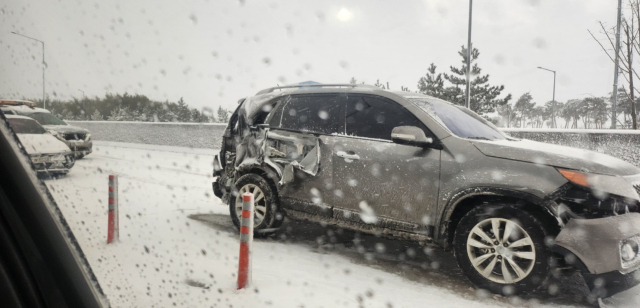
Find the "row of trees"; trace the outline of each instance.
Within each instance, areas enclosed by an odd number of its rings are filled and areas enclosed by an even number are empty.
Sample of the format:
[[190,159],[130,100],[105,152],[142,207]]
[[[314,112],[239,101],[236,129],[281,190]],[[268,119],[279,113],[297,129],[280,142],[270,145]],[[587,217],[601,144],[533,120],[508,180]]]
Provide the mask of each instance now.
[[[161,102],[152,100],[144,95],[123,93],[125,94],[106,94],[103,98],[97,97],[91,98],[64,100],[53,100],[47,102],[47,109],[60,118],[67,120],[84,120],[133,121],[160,122],[182,122],[213,123],[217,122],[227,123],[230,112],[221,106],[215,112],[210,108],[197,109],[189,107],[182,98],[177,102]],[[36,101],[40,107],[42,102]]]
[[[605,123],[610,120],[612,104],[610,99],[606,97],[590,97],[582,99],[572,99],[565,102],[547,102],[543,105],[536,105],[530,93],[525,93],[513,104],[507,104],[498,108],[497,111],[499,117],[493,119],[496,124],[505,127],[530,127],[534,128],[553,127],[555,123],[559,123],[555,119],[564,119],[564,124],[559,127],[568,128],[606,128]],[[619,97],[617,111],[623,115],[622,119],[618,118],[618,127],[623,128],[632,128],[631,107],[631,103],[627,98]],[[636,107],[640,105],[640,102],[636,101]]]
[[[502,95],[504,89],[503,85],[496,86],[489,83],[489,74],[483,74],[476,62],[480,54],[478,50],[474,48],[471,55],[471,82],[470,109],[498,125],[505,127],[530,127],[534,128],[551,127],[578,128],[606,128],[604,124],[611,120],[612,108],[612,97],[590,97],[582,99],[572,99],[565,102],[547,102],[543,104],[537,104],[529,92],[519,97],[515,102],[511,102],[512,94]],[[467,63],[466,52],[464,45],[458,53],[462,59],[461,67],[450,66],[450,73],[438,73],[436,65],[432,63],[428,69],[426,75],[419,79],[417,84],[418,92],[445,100],[466,107],[466,99],[465,95]],[[640,100],[635,98],[630,92],[637,91],[631,83],[629,91],[622,86],[618,92],[618,101],[616,109],[618,128],[636,128],[636,111],[640,104]],[[376,80],[375,86],[388,89],[389,85]],[[411,91],[406,87],[402,86],[401,91]],[[563,119],[564,123],[558,124],[557,119]],[[356,79],[352,78],[351,83],[357,83]]]
[[[498,109],[498,113],[501,119],[500,124],[506,127],[532,127],[536,128],[545,127],[553,127],[553,123],[558,123],[557,119],[564,119],[564,128],[606,128],[605,123],[611,120],[612,110],[612,97],[589,97],[582,99],[571,99],[566,102],[547,102],[543,105],[536,105],[529,93],[525,93],[513,105],[508,104]],[[628,97],[622,87],[618,93],[618,102],[616,107],[617,121],[618,128],[634,128],[634,109],[640,108],[640,100],[636,100],[633,105],[629,96]]]

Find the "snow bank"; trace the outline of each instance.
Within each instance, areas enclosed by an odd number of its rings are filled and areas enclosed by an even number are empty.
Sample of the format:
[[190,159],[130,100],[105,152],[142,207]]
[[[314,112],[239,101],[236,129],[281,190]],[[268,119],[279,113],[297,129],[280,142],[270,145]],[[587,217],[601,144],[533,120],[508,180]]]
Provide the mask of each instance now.
[[[326,253],[292,241],[256,240],[253,245],[253,287],[240,291],[235,290],[239,236],[224,227],[216,227],[188,218],[192,214],[204,213],[228,215],[228,208],[211,194],[211,155],[197,149],[98,142],[92,154],[79,161],[66,178],[46,182],[77,239],[113,307],[376,307],[475,307],[546,306],[538,300],[513,300],[477,292],[461,277],[451,278],[451,274],[437,271],[426,274],[416,273],[420,280],[407,279],[399,263],[391,270],[383,270],[352,249],[353,258],[337,253]],[[114,244],[106,245],[108,176],[111,172],[119,175],[120,240]],[[457,281],[462,287],[451,287],[452,279]]]

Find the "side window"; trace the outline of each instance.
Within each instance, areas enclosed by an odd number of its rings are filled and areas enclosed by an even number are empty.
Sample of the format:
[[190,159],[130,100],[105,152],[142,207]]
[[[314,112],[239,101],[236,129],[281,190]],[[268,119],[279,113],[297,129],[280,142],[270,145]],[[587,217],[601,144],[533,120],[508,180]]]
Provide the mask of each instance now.
[[[285,129],[326,134],[337,133],[340,128],[340,114],[341,104],[336,95],[318,95],[316,96],[291,96],[289,100],[283,103],[282,116],[279,127]],[[277,109],[276,113],[271,120],[277,120]]]
[[397,103],[384,99],[364,96],[366,97],[354,97],[347,102],[346,113],[346,134],[349,135],[370,138],[391,140],[391,133],[394,127],[401,126],[415,126],[421,128],[427,136],[431,136],[430,131],[411,113]]
[[228,128],[232,129],[231,130],[232,135],[236,135],[238,132],[239,127],[238,126],[238,114],[239,106],[232,115],[229,121]]
[[267,123],[268,117],[271,113],[271,112],[274,108],[282,99],[278,99],[262,106],[260,111],[255,115],[252,122],[254,126],[265,123]]
[[289,102],[290,98],[291,97],[285,97],[287,98],[280,99],[279,102],[274,105],[275,109],[270,113],[266,120],[266,121],[269,125],[270,128],[279,128],[280,126],[281,121],[282,117],[282,111],[285,105]]

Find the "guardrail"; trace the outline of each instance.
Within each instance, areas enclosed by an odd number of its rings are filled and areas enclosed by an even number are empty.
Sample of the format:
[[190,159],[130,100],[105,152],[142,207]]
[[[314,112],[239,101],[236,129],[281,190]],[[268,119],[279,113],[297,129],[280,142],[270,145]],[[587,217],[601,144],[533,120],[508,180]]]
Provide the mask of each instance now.
[[185,123],[161,122],[96,121],[66,121],[72,125],[88,129],[91,133],[92,139],[97,140],[147,144],[179,146],[185,147],[198,148],[219,149],[222,141],[222,137],[226,124],[218,123]]
[[[67,121],[72,125],[79,126],[90,130],[94,140],[177,146],[214,149],[220,148],[222,137],[226,125],[221,123],[202,123],[146,122],[103,121]],[[640,130],[581,129],[539,129],[505,128],[501,129],[514,137],[587,149],[611,155],[623,159],[640,167]]]
[[528,139],[536,141],[568,146],[586,149],[610,155],[627,161],[637,166],[640,166],[640,130],[622,130],[600,129],[532,129],[504,128],[501,130],[514,137]]

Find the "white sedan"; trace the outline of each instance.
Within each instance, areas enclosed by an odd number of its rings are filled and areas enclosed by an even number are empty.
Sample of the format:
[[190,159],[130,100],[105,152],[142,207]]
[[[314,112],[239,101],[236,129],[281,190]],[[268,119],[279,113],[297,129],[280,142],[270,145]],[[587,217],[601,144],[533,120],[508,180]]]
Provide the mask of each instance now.
[[11,115],[5,115],[10,126],[16,134],[19,140],[34,166],[39,175],[60,175],[67,174],[74,165],[75,161],[73,153],[68,146],[46,130],[33,119],[25,116]]

